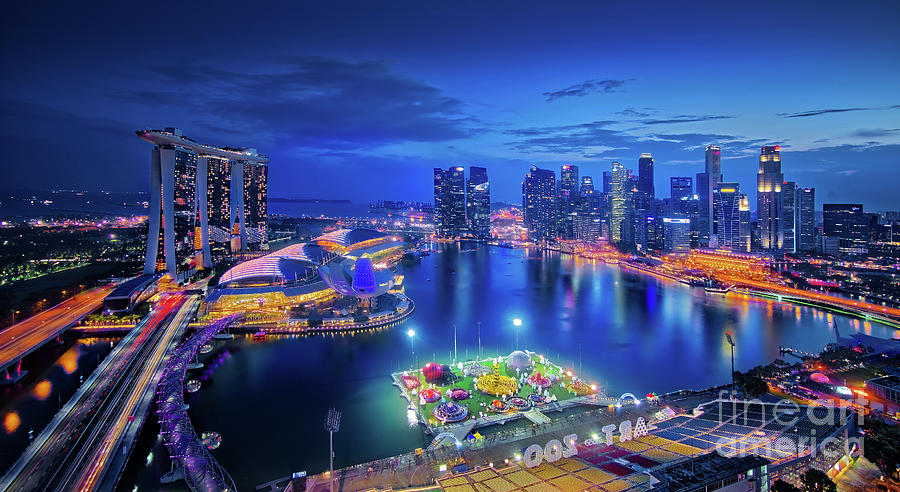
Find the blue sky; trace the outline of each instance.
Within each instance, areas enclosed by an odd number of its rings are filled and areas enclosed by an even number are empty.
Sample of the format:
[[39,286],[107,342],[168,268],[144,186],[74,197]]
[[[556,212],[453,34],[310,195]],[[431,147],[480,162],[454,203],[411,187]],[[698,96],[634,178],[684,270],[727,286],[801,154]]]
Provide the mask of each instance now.
[[6,188],[147,189],[149,145],[133,136],[133,129],[177,126],[196,140],[217,144],[254,147],[271,156],[271,196],[429,200],[432,166],[483,165],[489,168],[495,200],[519,201],[521,179],[530,164],[557,169],[563,163],[577,163],[584,174],[599,176],[615,158],[635,170],[639,153],[652,152],[657,163],[656,194],[666,196],[670,176],[692,176],[701,170],[705,144],[722,144],[725,179],[739,181],[755,202],[756,153],[761,144],[782,144],[785,178],[817,189],[817,202],[863,202],[867,210],[900,209],[900,54],[897,2],[699,2],[676,6],[669,2],[433,2],[245,2],[180,5],[176,10],[132,2],[79,4],[11,4],[0,22],[0,54],[4,68],[0,100]]

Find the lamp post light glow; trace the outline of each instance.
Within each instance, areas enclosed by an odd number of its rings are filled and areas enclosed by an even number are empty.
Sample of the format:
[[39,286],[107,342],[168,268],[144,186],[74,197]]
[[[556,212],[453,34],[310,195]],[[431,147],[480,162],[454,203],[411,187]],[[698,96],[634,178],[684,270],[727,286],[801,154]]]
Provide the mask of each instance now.
[[414,329],[410,329],[406,332],[410,340],[411,353],[411,357],[413,362],[413,367],[415,367],[415,362],[414,357],[415,359],[414,346],[414,337],[416,333]]
[[518,336],[519,328],[522,324],[522,320],[516,317],[513,321],[514,327],[515,325],[516,339],[516,345],[515,347],[517,351],[519,349]]

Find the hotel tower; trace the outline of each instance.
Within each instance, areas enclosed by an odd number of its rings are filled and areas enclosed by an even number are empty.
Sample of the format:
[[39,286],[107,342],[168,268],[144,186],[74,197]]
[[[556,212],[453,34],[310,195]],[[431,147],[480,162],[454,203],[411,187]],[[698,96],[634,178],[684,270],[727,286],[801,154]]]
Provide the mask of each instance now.
[[151,190],[148,235],[144,273],[166,272],[175,280],[183,280],[199,267],[211,268],[213,257],[264,247],[266,240],[268,158],[256,153],[255,149],[240,149],[199,144],[186,137],[176,127],[162,130],[136,130],[138,137],[153,144],[150,163]]

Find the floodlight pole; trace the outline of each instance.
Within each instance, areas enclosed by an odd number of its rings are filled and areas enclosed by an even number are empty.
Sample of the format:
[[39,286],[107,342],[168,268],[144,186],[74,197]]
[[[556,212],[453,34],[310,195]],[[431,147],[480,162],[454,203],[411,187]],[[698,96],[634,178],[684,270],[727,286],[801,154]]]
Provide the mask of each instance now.
[[735,391],[734,368],[734,351],[735,343],[729,332],[725,332],[726,339],[730,346],[731,352],[731,377],[732,381],[731,388],[731,395],[734,399]]
[[481,351],[482,353],[481,344],[481,338],[480,329],[481,325],[480,320],[478,323],[477,321],[478,337],[478,357],[479,361],[481,358]]
[[453,357],[454,363],[457,359],[457,328],[455,323],[453,324],[454,338],[454,352]]
[[333,450],[333,433],[339,430],[341,418],[341,413],[334,408],[330,408],[328,412],[325,421],[325,428],[329,433],[329,488],[330,492],[334,492],[333,483],[334,478],[333,475],[333,459],[334,455]]

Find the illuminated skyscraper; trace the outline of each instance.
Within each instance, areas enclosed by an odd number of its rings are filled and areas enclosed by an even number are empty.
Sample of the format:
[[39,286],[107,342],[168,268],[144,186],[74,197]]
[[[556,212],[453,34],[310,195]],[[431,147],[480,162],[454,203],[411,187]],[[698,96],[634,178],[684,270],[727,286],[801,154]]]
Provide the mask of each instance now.
[[602,237],[602,227],[603,223],[601,213],[601,198],[602,194],[596,191],[592,176],[583,176],[581,179],[580,196],[580,201],[577,214],[576,229],[576,239],[587,242],[594,242],[598,240]]
[[655,198],[654,171],[654,163],[652,155],[649,153],[642,153],[639,158],[639,172],[637,190],[644,193],[651,198]]
[[798,251],[807,252],[815,250],[816,242],[815,205],[815,188],[801,188],[797,190],[797,198],[796,202],[797,214],[796,226],[797,236],[797,247]]
[[690,177],[672,177],[670,180],[670,196],[673,201],[679,201],[683,199],[690,199],[693,195],[693,179]]
[[[230,230],[233,225],[230,220],[231,176],[231,163],[228,159],[212,155],[201,155],[198,159],[198,189],[202,188],[202,182],[205,175],[206,183],[206,200],[197,200],[201,211],[201,222],[203,222],[204,213],[207,218],[206,222],[201,229],[204,245],[208,246],[209,250],[204,250],[204,263],[209,256],[216,257],[224,257],[229,251]],[[207,173],[201,172],[205,168]]]
[[823,204],[823,236],[839,239],[839,251],[844,254],[863,254],[868,252],[870,229],[869,217],[864,212],[862,204]]
[[713,193],[715,208],[718,215],[717,219],[718,231],[716,235],[719,248],[724,248],[739,252],[745,252],[746,248],[742,242],[741,215],[741,205],[746,199],[739,189],[739,184],[735,182],[720,182]]
[[705,172],[697,174],[697,192],[699,200],[698,220],[696,226],[699,233],[700,244],[704,246],[708,245],[710,236],[714,233],[715,214],[712,193],[718,183],[722,181],[721,164],[721,148],[716,145],[708,145],[705,151]]
[[465,174],[463,167],[452,167],[445,171],[435,168],[434,172],[435,214],[437,222],[436,234],[440,237],[453,238],[463,236],[466,231],[466,197]]
[[781,165],[780,146],[762,146],[759,158],[759,168],[757,178],[757,224],[760,246],[763,250],[775,251],[783,249],[783,234],[784,230],[782,192],[783,175],[781,171]]
[[663,218],[664,242],[664,249],[669,252],[676,253],[686,253],[690,252],[691,220],[686,218]]
[[611,165],[610,204],[610,217],[609,221],[610,233],[610,241],[616,243],[621,242],[625,236],[624,230],[626,214],[625,206],[627,189],[629,181],[626,168],[622,164],[617,161],[613,161]]
[[558,210],[557,220],[558,236],[563,239],[575,239],[575,225],[580,198],[580,188],[579,171],[577,165],[562,165],[561,170],[557,200]]
[[[248,162],[261,167],[268,163],[268,158],[257,154],[254,149],[241,149],[221,148],[198,144],[182,135],[181,131],[175,128],[167,128],[163,130],[139,130],[135,132],[141,139],[155,144],[151,154],[151,190],[149,227],[144,269],[145,273],[165,272],[178,280],[184,280],[195,268],[211,266],[210,230],[210,214],[215,223],[222,224],[224,210],[229,210],[228,223],[234,218],[235,194],[239,194],[243,204],[243,180],[234,181],[235,167],[240,167],[239,163]],[[265,181],[263,184],[261,196],[265,202]]]
[[490,224],[490,186],[488,178],[487,169],[482,167],[469,167],[469,177],[467,181],[467,217],[468,225],[471,235],[477,239],[490,239],[491,235]]
[[798,212],[797,203],[797,194],[798,188],[796,183],[791,181],[787,181],[782,184],[782,208],[783,212],[782,216],[783,224],[783,249],[787,252],[797,252],[797,230],[797,216]]
[[440,168],[433,168],[433,206],[435,229],[435,233],[438,237],[442,237],[444,228],[443,217],[443,199],[444,171]]
[[551,170],[545,170],[532,166],[531,170],[527,173],[522,183],[523,203],[524,225],[528,231],[529,239],[534,242],[551,240],[555,237],[556,227],[556,209],[555,205],[556,193],[555,173]]
[[268,166],[256,163],[246,162],[243,167],[243,179],[244,211],[249,245],[264,245],[266,241],[267,230],[266,226],[267,220],[267,176]]

